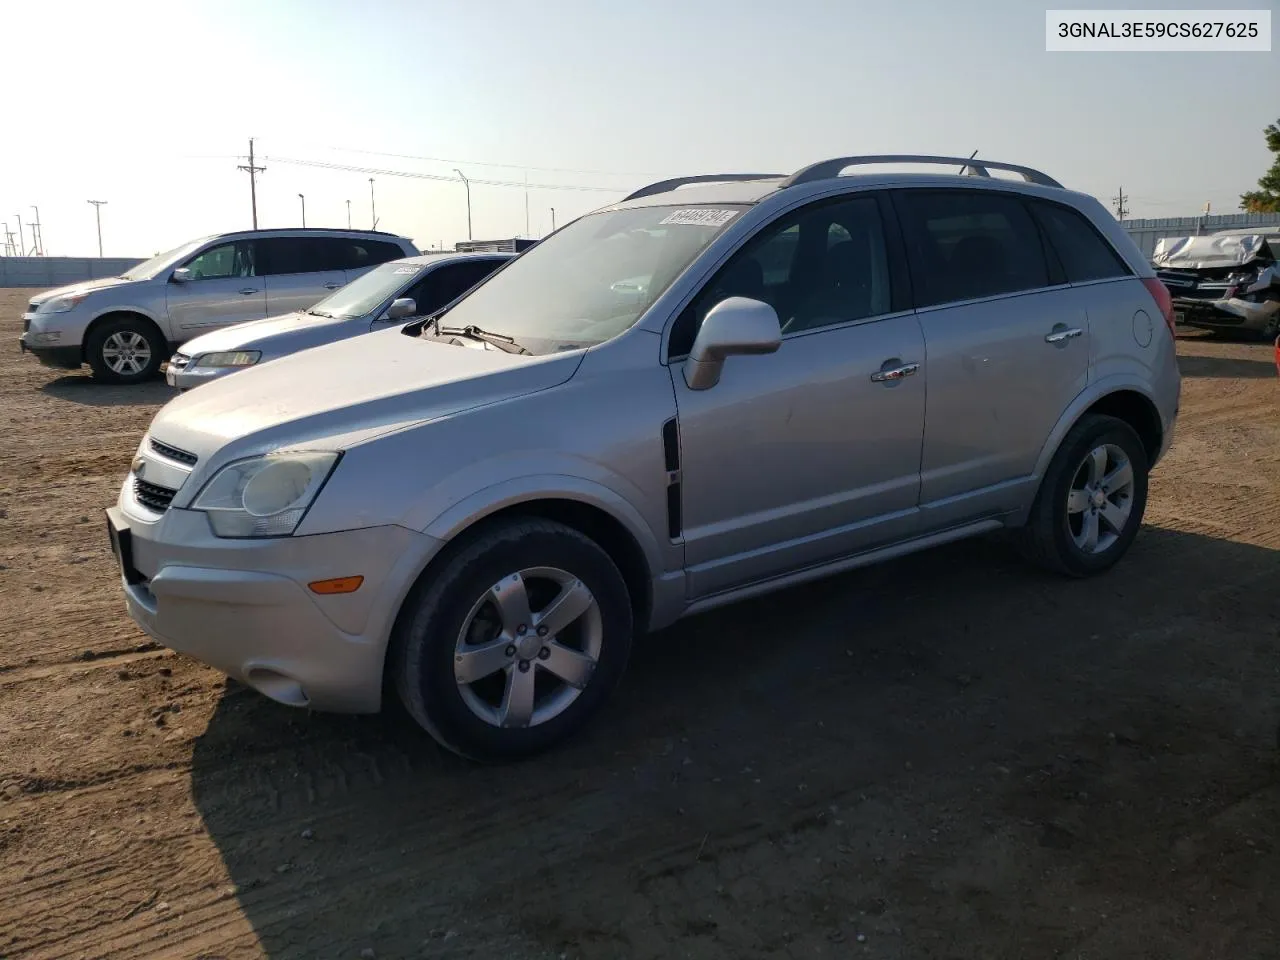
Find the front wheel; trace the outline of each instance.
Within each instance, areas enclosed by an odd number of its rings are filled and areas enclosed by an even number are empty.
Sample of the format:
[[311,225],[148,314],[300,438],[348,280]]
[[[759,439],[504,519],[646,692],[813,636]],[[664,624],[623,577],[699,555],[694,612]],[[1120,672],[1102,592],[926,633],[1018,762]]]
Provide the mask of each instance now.
[[633,627],[630,598],[625,581],[608,554],[584,534],[558,523],[531,517],[491,527],[457,548],[437,574],[425,579],[410,596],[396,626],[391,666],[401,700],[411,715],[441,744],[460,755],[479,760],[516,759],[549,749],[585,725],[603,705],[621,677],[629,655]]
[[1148,457],[1139,436],[1127,422],[1111,416],[1087,415],[1069,431],[1050,464],[1023,533],[1023,548],[1032,560],[1056,572],[1079,578],[1099,573],[1113,566],[1129,548],[1142,522],[1148,491]]
[[119,384],[133,384],[149,380],[157,374],[164,356],[165,342],[156,329],[147,321],[130,316],[122,316],[107,321],[94,329],[86,344],[86,358],[93,372],[94,379],[102,383]]

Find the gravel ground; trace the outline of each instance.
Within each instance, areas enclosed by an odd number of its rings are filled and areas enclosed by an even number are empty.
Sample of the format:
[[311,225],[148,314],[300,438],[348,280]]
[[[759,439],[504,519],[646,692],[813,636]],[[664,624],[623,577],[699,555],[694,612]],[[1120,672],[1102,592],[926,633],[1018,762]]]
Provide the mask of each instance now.
[[618,696],[591,733],[539,761],[499,768],[474,768],[443,754],[396,711],[368,718],[294,713],[148,642],[125,616],[102,518],[147,422],[171,393],[161,384],[112,389],[41,367],[15,350],[24,291],[0,291],[0,397],[5,413],[0,475],[0,957],[940,958],[1274,958],[1280,925],[1280,699],[1280,387],[1269,348],[1191,334],[1180,341],[1184,402],[1173,452],[1154,474],[1146,527],[1123,564],[1101,579],[1074,583],[1028,570],[998,541],[967,542],[696,617],[643,642]]

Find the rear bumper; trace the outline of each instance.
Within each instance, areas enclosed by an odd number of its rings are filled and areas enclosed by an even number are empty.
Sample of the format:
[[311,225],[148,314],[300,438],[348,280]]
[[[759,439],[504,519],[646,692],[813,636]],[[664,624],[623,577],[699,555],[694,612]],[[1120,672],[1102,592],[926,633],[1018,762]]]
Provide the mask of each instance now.
[[[173,509],[156,522],[138,521],[116,506],[106,512],[121,548],[121,582],[128,614],[146,633],[165,646],[199,660],[287,705],[339,712],[373,712],[380,709],[385,652],[395,616],[415,578],[438,546],[438,541],[401,527],[378,527],[332,534],[256,541],[219,540],[211,535],[204,514]],[[366,578],[357,592],[322,597],[307,589],[308,582],[356,574]]]

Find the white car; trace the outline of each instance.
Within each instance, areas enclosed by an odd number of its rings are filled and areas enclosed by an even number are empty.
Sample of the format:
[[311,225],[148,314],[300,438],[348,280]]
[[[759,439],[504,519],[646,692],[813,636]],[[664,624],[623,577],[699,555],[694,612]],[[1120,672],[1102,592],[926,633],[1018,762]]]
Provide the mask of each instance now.
[[439,312],[513,257],[512,253],[448,253],[426,255],[393,261],[376,267],[306,310],[237,325],[204,334],[184,344],[169,360],[165,380],[182,391],[247,367],[313,347],[342,340]]

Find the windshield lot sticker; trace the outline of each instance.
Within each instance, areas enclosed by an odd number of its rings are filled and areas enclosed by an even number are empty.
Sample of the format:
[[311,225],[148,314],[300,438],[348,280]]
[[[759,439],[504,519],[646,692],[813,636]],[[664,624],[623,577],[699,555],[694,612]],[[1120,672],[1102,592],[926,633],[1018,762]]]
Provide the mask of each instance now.
[[703,208],[688,208],[676,210],[659,222],[663,224],[700,225],[714,227],[724,226],[738,211],[734,210]]
[[420,271],[421,267],[408,266],[405,266],[394,269],[394,274],[415,274]]

